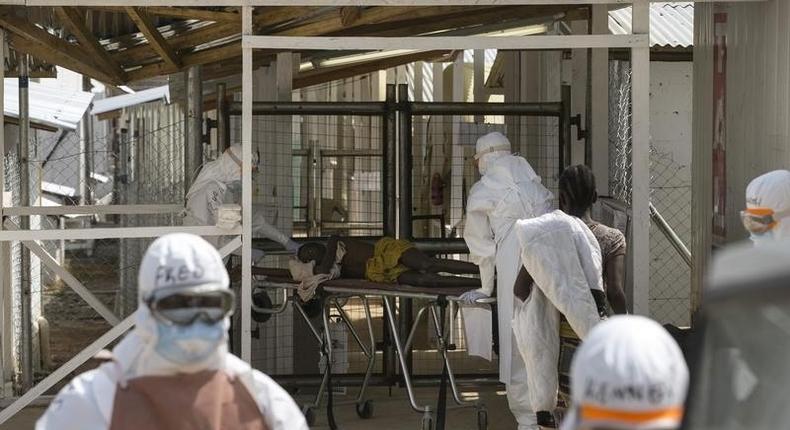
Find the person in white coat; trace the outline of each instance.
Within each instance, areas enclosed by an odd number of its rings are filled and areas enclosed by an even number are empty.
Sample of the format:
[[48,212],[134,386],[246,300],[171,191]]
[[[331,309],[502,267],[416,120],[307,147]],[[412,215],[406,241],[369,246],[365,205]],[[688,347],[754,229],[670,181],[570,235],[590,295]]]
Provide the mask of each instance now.
[[[228,202],[231,193],[230,188],[241,182],[241,159],[242,149],[240,145],[232,145],[221,154],[219,158],[204,165],[186,195],[186,211],[183,224],[189,226],[200,226],[217,225],[220,206]],[[272,240],[280,244],[291,253],[297,253],[299,246],[295,242],[267,222],[262,212],[253,214],[253,235],[258,235]],[[224,243],[223,238],[219,236],[205,238],[219,249]],[[253,159],[253,166],[257,166],[257,160]]]
[[307,430],[307,424],[300,410],[288,393],[268,377],[227,352],[227,331],[235,297],[228,287],[230,280],[217,250],[202,238],[190,234],[176,233],[158,238],[146,251],[139,271],[139,307],[135,315],[136,326],[112,351],[110,360],[72,380],[56,397],[36,425],[36,430],[130,430],[134,429],[169,430],[205,429],[214,430],[237,428],[261,430]]
[[465,294],[462,298],[469,303],[493,295],[495,278],[497,286],[497,303],[499,334],[499,371],[500,381],[506,384],[509,407],[517,420],[519,430],[531,430],[537,428],[535,414],[529,406],[526,370],[517,349],[513,347],[511,324],[514,309],[513,286],[520,267],[520,247],[514,229],[517,220],[541,215],[551,210],[554,195],[541,184],[541,179],[524,158],[512,154],[509,140],[502,133],[494,132],[480,137],[476,143],[475,159],[482,178],[471,188],[468,200],[464,236],[472,261],[479,265],[482,287]]
[[790,239],[790,170],[776,170],[762,175],[751,181],[746,190],[746,200],[747,208],[741,212],[742,223],[750,235],[750,239],[757,245],[775,240]]
[[601,319],[606,312],[606,302],[602,278],[602,260],[598,242],[591,231],[581,219],[557,210],[539,217],[517,221],[515,230],[521,249],[521,262],[523,266],[514,285],[514,293],[519,299],[512,325],[518,348],[526,365],[529,389],[529,404],[535,410],[538,423],[542,428],[556,428],[554,413],[557,404],[559,383],[558,366],[560,351],[561,320],[563,316],[577,337],[583,341],[587,334]]

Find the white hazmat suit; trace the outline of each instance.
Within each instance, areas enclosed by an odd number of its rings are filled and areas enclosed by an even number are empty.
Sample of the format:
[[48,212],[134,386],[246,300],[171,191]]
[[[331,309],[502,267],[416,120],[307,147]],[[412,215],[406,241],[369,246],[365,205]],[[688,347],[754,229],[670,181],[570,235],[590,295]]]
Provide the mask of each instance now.
[[[229,184],[241,182],[241,159],[242,149],[240,145],[234,145],[229,148],[216,160],[206,163],[203,167],[186,195],[186,213],[183,224],[193,226],[198,225],[217,225],[219,209],[226,201]],[[290,252],[298,251],[298,245],[287,236],[268,223],[262,212],[253,215],[253,233],[272,240],[281,244]],[[220,235],[205,238],[218,249],[225,243]]]
[[776,225],[769,231],[760,235],[753,235],[751,239],[758,243],[762,240],[773,240],[790,239],[790,170],[776,170],[757,177],[748,184],[746,191],[746,197],[747,209],[762,208],[772,209]]
[[514,309],[513,286],[521,265],[519,258],[520,248],[514,229],[517,220],[541,215],[551,210],[553,195],[541,183],[540,178],[525,159],[511,154],[509,140],[502,133],[494,132],[481,137],[476,144],[478,167],[482,177],[471,189],[468,200],[464,236],[472,261],[479,266],[482,288],[474,293],[490,296],[493,292],[495,275],[497,280],[497,301],[499,336],[499,365],[500,381],[507,385],[507,395],[510,408],[519,424],[519,430],[536,429],[535,413],[529,408],[526,370],[518,351],[513,346],[513,337],[510,327]]
[[[302,413],[287,392],[268,377],[227,352],[227,329],[230,323],[226,315],[221,321],[206,327],[221,325],[217,339],[206,340],[200,337],[176,337],[173,342],[161,342],[163,324],[153,315],[146,302],[153,292],[169,288],[187,289],[196,292],[221,292],[228,289],[229,280],[218,252],[205,240],[190,234],[176,233],[159,238],[148,249],[141,264],[139,279],[139,307],[135,315],[136,326],[112,351],[112,360],[75,378],[58,395],[36,425],[36,430],[123,430],[135,428],[162,429],[205,429],[236,428],[278,430],[293,429],[306,430],[307,426]],[[175,350],[187,355],[200,353],[199,358],[177,363],[162,353]],[[193,322],[187,329],[199,324]]]
[[688,385],[689,372],[682,353],[676,342],[662,326],[646,317],[629,315],[613,316],[595,327],[575,353],[571,368],[571,383],[572,405],[570,412],[561,425],[561,430],[576,430],[584,428],[613,428],[628,430],[674,429],[680,427]]
[[557,402],[560,319],[562,313],[581,340],[601,320],[591,290],[603,291],[602,274],[602,260],[599,245],[592,233],[582,220],[557,210],[536,218],[519,221],[515,228],[521,248],[521,261],[535,282],[528,297],[517,309],[512,325],[519,349],[526,365],[530,391],[530,404],[535,411],[554,411]]

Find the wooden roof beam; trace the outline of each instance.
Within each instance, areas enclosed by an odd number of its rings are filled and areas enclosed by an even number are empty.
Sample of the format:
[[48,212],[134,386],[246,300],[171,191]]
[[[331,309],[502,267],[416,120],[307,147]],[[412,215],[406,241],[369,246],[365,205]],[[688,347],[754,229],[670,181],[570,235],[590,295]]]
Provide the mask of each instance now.
[[5,8],[0,10],[0,25],[10,32],[9,41],[16,51],[29,54],[45,62],[62,66],[104,82],[118,85],[123,83],[117,77],[107,73],[81,48],[52,35],[23,18],[14,14],[12,10]]
[[293,89],[298,89],[333,81],[348,78],[381,70],[384,70],[418,61],[433,61],[451,55],[451,51],[427,51],[423,52],[414,53],[345,66],[341,66],[329,68],[321,68],[307,72],[301,73],[295,76],[293,82]]
[[[241,18],[240,13],[224,11],[217,11],[187,7],[157,6],[149,6],[140,8],[150,15],[189,20],[194,19],[194,20],[218,22],[231,23],[240,23]],[[100,6],[102,10],[119,13],[126,13],[126,7],[120,6]]]
[[181,67],[181,60],[173,49],[167,43],[157,28],[153,24],[145,11],[138,7],[126,7],[126,11],[131,20],[135,23],[139,30],[144,34],[149,45],[157,52],[164,62],[175,68]]
[[87,51],[93,54],[96,60],[100,60],[104,70],[115,77],[119,81],[126,81],[126,75],[124,71],[120,66],[99,43],[98,41],[87,28],[84,20],[79,11],[72,7],[56,7],[55,10],[61,21],[78,40],[80,45]]

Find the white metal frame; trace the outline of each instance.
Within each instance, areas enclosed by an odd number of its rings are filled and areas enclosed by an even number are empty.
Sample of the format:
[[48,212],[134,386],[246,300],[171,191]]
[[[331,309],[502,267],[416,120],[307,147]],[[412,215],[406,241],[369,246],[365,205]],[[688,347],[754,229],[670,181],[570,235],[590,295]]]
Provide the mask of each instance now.
[[[227,231],[216,227],[142,227],[60,230],[14,231],[0,229],[0,242],[21,241],[33,249],[37,240],[87,239],[156,237],[173,232],[188,232],[201,235],[233,235],[238,236],[220,251],[224,256],[242,246],[241,310],[251,309],[251,241],[252,179],[250,174],[252,157],[252,106],[253,88],[252,59],[253,49],[329,49],[356,50],[389,49],[395,46],[399,49],[518,49],[631,48],[633,75],[632,77],[634,162],[633,173],[634,242],[632,246],[635,299],[635,313],[648,313],[649,281],[649,219],[648,204],[649,180],[648,159],[649,137],[649,0],[249,0],[177,0],[0,0],[0,3],[33,6],[80,6],[133,5],[200,6],[215,5],[242,6],[242,65],[242,167],[242,226]],[[470,6],[503,5],[612,4],[634,4],[633,23],[634,35],[581,35],[559,36],[495,37],[464,36],[452,37],[399,38],[281,37],[253,36],[252,17],[253,6],[429,6],[466,5]],[[0,425],[85,361],[133,326],[133,317],[128,317],[0,413]],[[44,215],[114,213],[132,214],[171,213],[177,210],[173,205],[139,205],[69,208],[3,208],[0,195],[0,215]],[[241,358],[249,363],[251,356],[251,327],[250,312],[241,311]],[[0,132],[0,153],[4,153],[3,137]],[[0,162],[0,179],[5,174]]]

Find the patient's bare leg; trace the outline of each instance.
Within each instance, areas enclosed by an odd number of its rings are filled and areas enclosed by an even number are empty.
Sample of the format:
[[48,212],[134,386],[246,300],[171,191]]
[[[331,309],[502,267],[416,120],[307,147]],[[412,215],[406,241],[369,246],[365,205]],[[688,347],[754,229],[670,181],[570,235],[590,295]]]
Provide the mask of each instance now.
[[481,284],[479,279],[453,276],[443,276],[432,273],[424,273],[412,271],[408,271],[400,275],[398,279],[398,283],[405,284],[414,286],[443,288],[452,287],[475,287],[479,288]]
[[477,265],[467,262],[456,260],[440,259],[432,258],[415,248],[411,248],[403,253],[399,262],[410,269],[421,272],[427,272],[436,273],[441,272],[457,274],[477,274],[479,269]]

